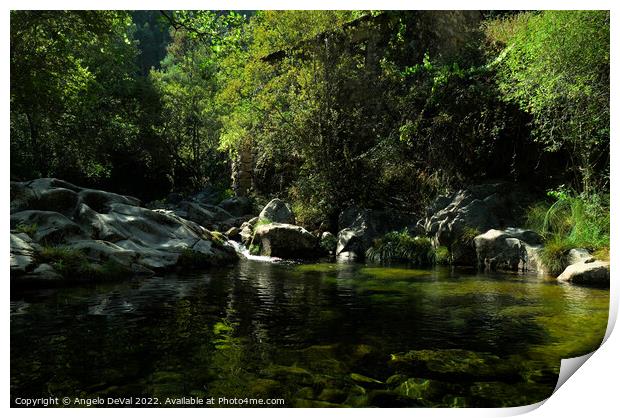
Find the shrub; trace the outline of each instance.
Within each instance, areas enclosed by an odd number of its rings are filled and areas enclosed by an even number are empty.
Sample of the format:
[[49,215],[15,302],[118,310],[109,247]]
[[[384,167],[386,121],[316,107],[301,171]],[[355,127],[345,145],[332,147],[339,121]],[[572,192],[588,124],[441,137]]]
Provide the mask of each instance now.
[[400,232],[395,231],[385,234],[383,238],[376,239],[372,246],[367,251],[366,255],[369,260],[382,262],[395,261],[399,261],[410,262],[416,265],[428,265],[433,264],[434,254],[430,240],[425,237],[415,237],[411,236],[406,228]]
[[260,245],[258,244],[251,244],[249,247],[249,253],[252,255],[259,255],[261,250]]
[[556,237],[551,240],[546,242],[540,254],[542,263],[550,274],[557,275],[563,272],[565,268],[569,265],[569,258],[568,253],[573,247],[569,242],[559,237]]
[[334,253],[337,247],[338,240],[336,236],[330,234],[324,238],[321,238],[320,243],[320,247],[324,250],[329,253]]
[[450,264],[450,259],[451,255],[449,249],[444,246],[440,246],[434,249],[434,260],[435,264],[442,265],[446,265]]
[[609,195],[597,194],[577,194],[564,188],[560,188],[547,193],[554,199],[554,203],[540,202],[529,209],[526,222],[528,227],[537,231],[547,240],[557,237],[561,237],[575,247],[582,247],[594,250],[609,246],[610,234],[610,224]]
[[542,262],[549,272],[553,274],[561,273],[568,264],[568,251],[573,248],[584,248],[596,253],[598,258],[603,259],[608,258],[610,237],[610,224],[609,195],[599,194],[578,194],[563,187],[548,192],[549,197],[554,200],[546,202],[540,202],[532,206],[527,213],[526,225],[540,233],[545,240],[545,246],[541,254]]

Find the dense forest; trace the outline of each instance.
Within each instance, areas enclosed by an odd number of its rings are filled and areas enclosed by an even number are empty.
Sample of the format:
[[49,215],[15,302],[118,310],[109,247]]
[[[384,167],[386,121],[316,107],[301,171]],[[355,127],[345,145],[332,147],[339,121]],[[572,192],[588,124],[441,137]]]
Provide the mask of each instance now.
[[[171,192],[189,194],[207,186],[217,189],[223,197],[236,193],[260,199],[277,196],[290,200],[301,225],[333,224],[339,212],[352,203],[371,208],[389,206],[415,213],[420,211],[437,195],[466,185],[491,180],[516,181],[542,193],[551,190],[548,204],[561,200],[596,206],[596,213],[608,213],[609,166],[609,11],[484,12],[230,11],[12,11],[11,18],[11,175],[13,180],[52,177],[135,196],[147,201],[166,198]],[[238,173],[247,159],[251,161],[251,173]]]

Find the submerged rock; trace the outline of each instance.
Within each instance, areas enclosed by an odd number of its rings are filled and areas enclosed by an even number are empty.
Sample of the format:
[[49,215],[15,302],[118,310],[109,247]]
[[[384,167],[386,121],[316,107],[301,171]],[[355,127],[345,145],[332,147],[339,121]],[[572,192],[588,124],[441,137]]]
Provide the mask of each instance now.
[[318,243],[318,239],[310,232],[299,226],[280,223],[267,224],[259,225],[254,232],[253,243],[260,245],[260,251],[261,255],[274,257],[289,258],[312,258],[320,255]]
[[560,276],[556,279],[561,282],[567,282],[575,284],[591,285],[609,287],[610,281],[610,263],[603,261],[597,261],[593,259],[589,259],[568,266]]
[[[188,262],[198,261],[201,266],[231,262],[237,258],[235,251],[220,238],[199,225],[165,210],[152,210],[141,207],[138,199],[98,190],[84,189],[58,179],[41,179],[30,182],[11,183],[12,193],[16,201],[12,202],[11,227],[11,276],[16,277],[41,277],[45,275],[57,278],[53,262],[63,262],[59,259],[49,261],[51,269],[44,266],[37,269],[35,261],[36,253],[45,247],[58,247],[58,251],[50,253],[49,257],[62,256],[73,262],[78,254],[98,269],[102,264],[121,266],[125,268],[113,270],[144,274],[156,270],[169,269],[179,265],[188,266]],[[28,233],[19,233],[20,229]],[[63,271],[68,273],[65,265]]]
[[392,354],[389,364],[398,370],[403,370],[416,373],[422,377],[436,378],[440,380],[456,378],[463,380],[474,380],[489,377],[513,377],[518,376],[518,372],[510,363],[493,354],[457,349],[444,349],[442,350],[415,350],[404,353]]

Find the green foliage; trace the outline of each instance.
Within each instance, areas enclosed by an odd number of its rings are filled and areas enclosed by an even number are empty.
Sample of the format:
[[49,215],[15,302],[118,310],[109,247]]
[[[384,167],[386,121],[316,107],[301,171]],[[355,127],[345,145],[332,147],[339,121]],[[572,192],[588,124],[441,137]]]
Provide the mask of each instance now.
[[[201,11],[11,11],[11,173],[17,177],[54,176],[151,200],[164,198],[170,190],[189,194],[209,184],[230,194],[230,171],[241,163],[240,154],[253,155],[252,186],[246,192],[259,198],[276,195],[289,197],[299,221],[308,227],[333,226],[340,210],[354,203],[363,207],[394,206],[412,212],[422,210],[435,195],[484,179],[537,181],[549,178],[542,187],[555,187],[557,177],[589,195],[608,189],[609,153],[609,11],[550,11],[527,13],[503,13],[478,28],[478,14],[446,29],[446,11],[259,11],[247,17],[236,12]],[[566,179],[566,160],[572,179]]]
[[472,245],[475,237],[481,234],[480,230],[477,229],[469,226],[465,226],[457,238],[460,244]]
[[35,254],[35,258],[38,263],[46,263],[51,265],[65,280],[72,281],[104,281],[119,280],[133,275],[132,271],[126,267],[112,260],[108,260],[101,264],[91,263],[86,255],[82,252],[78,250],[59,246],[44,246]]
[[498,70],[498,84],[506,99],[515,103],[533,116],[535,126],[534,137],[550,152],[565,151],[571,160],[571,169],[577,184],[584,193],[590,193],[598,187],[606,187],[609,167],[609,98],[610,16],[609,11],[545,11],[538,13],[525,13],[488,23],[487,33],[492,42],[505,47],[494,64]]
[[338,240],[337,237],[332,234],[324,238],[321,238],[320,243],[320,247],[325,251],[328,253],[334,253],[337,247]]
[[557,275],[563,272],[565,268],[569,265],[569,260],[568,253],[573,247],[569,241],[558,236],[556,236],[551,239],[546,241],[540,255],[542,263],[550,274]]
[[260,244],[250,244],[249,249],[249,253],[252,255],[260,255],[261,249]]
[[531,207],[527,216],[527,226],[539,232],[544,238],[549,239],[557,236],[567,240],[573,247],[582,247],[592,249],[596,249],[609,246],[610,238],[610,222],[609,195],[598,194],[594,195],[577,194],[565,188],[549,191],[549,196],[555,200],[551,203],[540,202]]
[[24,233],[32,237],[34,236],[38,229],[38,225],[36,223],[30,224],[21,223],[17,225],[16,230],[16,231],[20,233]]
[[273,221],[269,219],[265,218],[261,218],[260,217],[254,226],[254,230],[256,230],[261,226],[265,225],[269,225],[273,223]]
[[372,246],[366,251],[366,256],[369,260],[382,262],[397,261],[403,261],[422,266],[433,264],[434,254],[430,240],[425,237],[415,237],[411,236],[406,228],[400,232],[395,231],[387,233],[381,238],[374,241]]
[[608,258],[610,239],[610,218],[609,195],[598,194],[594,195],[578,194],[564,187],[548,192],[548,196],[554,200],[550,202],[539,202],[530,208],[527,215],[526,225],[540,233],[545,240],[545,246],[542,253],[542,261],[549,271],[554,274],[559,273],[568,265],[567,255],[569,250],[573,248],[583,248],[597,252],[599,258],[603,259]]
[[451,255],[449,250],[447,247],[443,246],[438,246],[438,247],[434,249],[434,263],[438,265],[446,265],[450,264],[450,259]]

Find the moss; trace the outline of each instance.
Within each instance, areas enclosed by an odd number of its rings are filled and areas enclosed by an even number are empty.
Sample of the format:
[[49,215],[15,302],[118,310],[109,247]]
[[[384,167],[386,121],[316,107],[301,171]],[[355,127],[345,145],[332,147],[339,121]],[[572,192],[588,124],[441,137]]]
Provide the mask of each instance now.
[[265,218],[260,218],[256,223],[254,227],[254,230],[257,230],[260,226],[272,224],[273,222],[272,220]]
[[133,272],[128,268],[112,260],[108,260],[101,264],[91,263],[86,255],[82,252],[78,250],[70,248],[58,246],[44,246],[35,256],[37,262],[50,264],[65,280],[75,281],[79,280],[96,281],[107,281],[124,278],[133,275]]
[[427,270],[422,270],[402,268],[372,267],[364,267],[359,270],[360,274],[368,275],[372,276],[378,279],[389,279],[400,280],[419,277],[430,276],[430,272]]
[[16,230],[19,233],[24,233],[32,237],[34,236],[38,229],[38,225],[36,223],[30,224],[21,223],[17,225]]
[[601,247],[593,253],[594,258],[598,260],[605,261],[610,261],[610,251],[609,247]]
[[440,265],[446,265],[450,264],[450,259],[451,255],[449,249],[444,246],[440,246],[434,249],[434,260],[435,264]]

